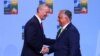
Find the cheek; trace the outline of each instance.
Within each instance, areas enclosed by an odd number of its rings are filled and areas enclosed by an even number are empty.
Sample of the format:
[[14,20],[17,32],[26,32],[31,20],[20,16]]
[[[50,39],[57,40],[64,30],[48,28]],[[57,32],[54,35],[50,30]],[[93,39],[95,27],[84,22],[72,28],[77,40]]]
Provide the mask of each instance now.
[[44,15],[44,12],[40,13],[43,15]]
[[42,15],[45,16],[47,15],[46,12],[43,12]]
[[64,17],[62,21],[65,22],[66,22],[66,19]]
[[61,25],[62,21],[62,20],[60,19],[58,20]]
[[66,22],[65,18],[63,21],[64,22]]
[[62,19],[60,21],[61,25],[62,24],[66,22],[66,20]]
[[41,11],[41,14],[44,15],[45,13],[45,11]]

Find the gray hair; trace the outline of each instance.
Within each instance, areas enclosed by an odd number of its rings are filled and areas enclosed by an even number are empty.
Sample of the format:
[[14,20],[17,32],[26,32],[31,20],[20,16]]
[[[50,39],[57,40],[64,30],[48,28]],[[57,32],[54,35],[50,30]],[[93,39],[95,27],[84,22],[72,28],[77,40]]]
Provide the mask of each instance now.
[[45,3],[42,3],[41,5],[40,3],[37,9],[37,13],[38,11],[38,10],[42,8],[47,6],[49,9],[49,5]]

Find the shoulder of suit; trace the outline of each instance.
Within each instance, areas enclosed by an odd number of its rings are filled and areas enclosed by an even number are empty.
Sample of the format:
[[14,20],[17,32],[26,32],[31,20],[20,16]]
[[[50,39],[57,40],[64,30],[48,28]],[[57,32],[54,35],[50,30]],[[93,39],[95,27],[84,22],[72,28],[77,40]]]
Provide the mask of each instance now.
[[29,20],[27,21],[26,25],[35,24],[36,24],[37,21],[36,16],[34,16]]
[[71,23],[70,23],[67,28],[67,29],[72,30],[77,30],[77,28]]

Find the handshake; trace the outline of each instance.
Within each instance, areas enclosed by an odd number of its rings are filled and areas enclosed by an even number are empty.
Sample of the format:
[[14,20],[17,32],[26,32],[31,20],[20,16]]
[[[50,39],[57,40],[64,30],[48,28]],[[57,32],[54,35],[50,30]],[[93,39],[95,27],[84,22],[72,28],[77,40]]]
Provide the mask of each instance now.
[[40,53],[45,54],[47,54],[49,52],[49,48],[45,45],[44,44],[40,52]]

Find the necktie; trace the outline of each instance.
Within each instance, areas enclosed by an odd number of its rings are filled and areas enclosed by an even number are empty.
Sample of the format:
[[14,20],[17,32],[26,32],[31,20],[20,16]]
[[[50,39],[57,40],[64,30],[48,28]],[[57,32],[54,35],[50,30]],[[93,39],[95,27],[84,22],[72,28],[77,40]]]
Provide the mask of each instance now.
[[63,30],[61,27],[58,32],[58,37],[59,37]]
[[41,28],[43,31],[43,24],[41,22]]

